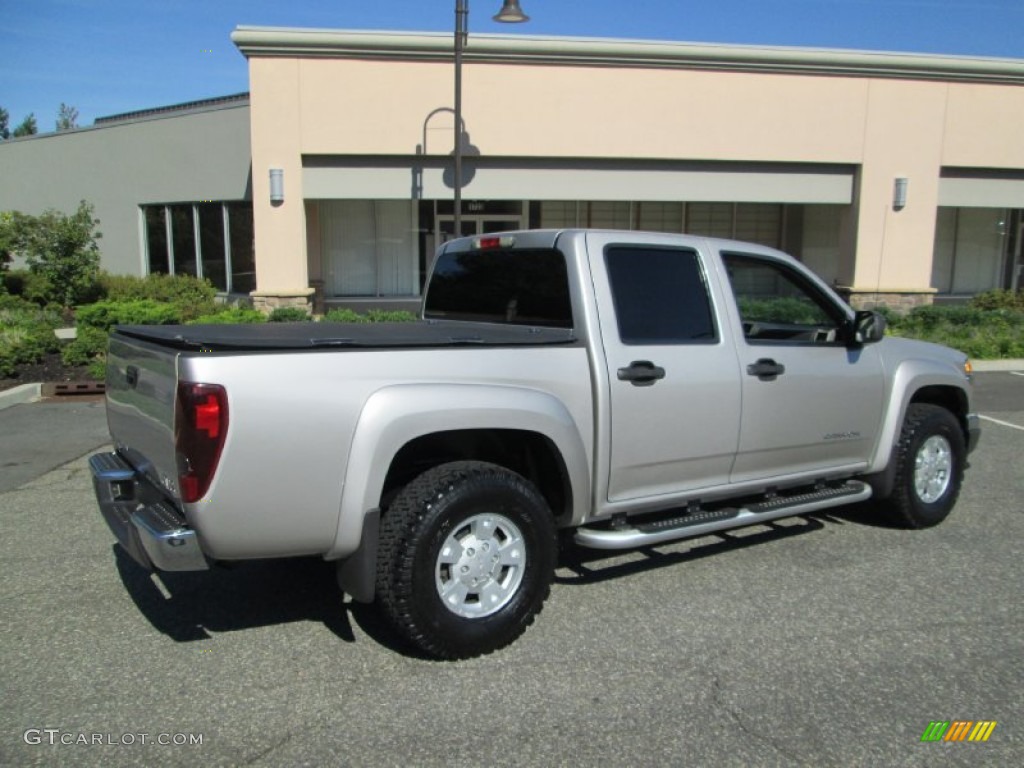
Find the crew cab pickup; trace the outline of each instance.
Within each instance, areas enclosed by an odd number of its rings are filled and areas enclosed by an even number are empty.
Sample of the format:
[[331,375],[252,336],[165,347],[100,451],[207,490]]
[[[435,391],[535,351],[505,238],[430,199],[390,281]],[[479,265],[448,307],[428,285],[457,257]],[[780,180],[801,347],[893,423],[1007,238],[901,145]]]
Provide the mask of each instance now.
[[358,601],[375,602],[394,630],[430,656],[468,658],[505,646],[526,630],[549,594],[561,534],[583,547],[612,550],[642,547],[874,499],[868,509],[913,529],[934,525],[948,516],[960,491],[967,455],[979,438],[968,359],[950,348],[885,336],[881,314],[853,310],[813,273],[782,252],[747,243],[688,236],[620,231],[564,230],[514,232],[445,242],[434,258],[418,323],[372,325],[321,323],[119,327],[109,341],[106,408],[115,451],[92,456],[91,467],[101,512],[123,548],[146,569],[198,570],[229,561],[310,555],[337,562],[340,587]]

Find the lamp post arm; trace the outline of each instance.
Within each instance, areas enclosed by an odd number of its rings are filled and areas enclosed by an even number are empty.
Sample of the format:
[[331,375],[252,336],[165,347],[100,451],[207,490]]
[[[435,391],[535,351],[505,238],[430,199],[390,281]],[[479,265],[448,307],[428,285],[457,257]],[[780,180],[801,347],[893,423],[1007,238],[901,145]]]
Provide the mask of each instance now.
[[454,62],[455,70],[454,123],[454,237],[461,237],[462,209],[462,196],[461,192],[462,180],[462,56],[468,32],[468,0],[456,0],[455,19]]

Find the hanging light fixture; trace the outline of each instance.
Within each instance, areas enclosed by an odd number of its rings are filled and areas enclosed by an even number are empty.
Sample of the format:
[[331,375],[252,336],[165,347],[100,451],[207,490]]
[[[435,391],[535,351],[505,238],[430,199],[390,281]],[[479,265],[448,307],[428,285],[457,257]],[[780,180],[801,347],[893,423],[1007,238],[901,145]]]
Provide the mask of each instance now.
[[518,0],[504,0],[503,6],[499,13],[492,17],[494,21],[506,23],[517,23],[529,21],[529,17],[522,12]]

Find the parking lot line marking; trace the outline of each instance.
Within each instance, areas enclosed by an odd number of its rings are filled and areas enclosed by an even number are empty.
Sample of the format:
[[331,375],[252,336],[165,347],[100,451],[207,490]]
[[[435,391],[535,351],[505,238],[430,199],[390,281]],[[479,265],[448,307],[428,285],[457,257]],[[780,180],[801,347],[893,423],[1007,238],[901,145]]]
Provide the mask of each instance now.
[[1012,375],[1020,376],[1024,376],[1024,372],[1016,371],[1010,371],[1008,372]]
[[979,415],[979,419],[980,418],[986,421],[1023,431],[1024,431],[1024,426],[1022,426],[990,417],[985,415]]
[[165,600],[173,599],[171,594],[156,572],[152,572],[150,575],[150,579]]

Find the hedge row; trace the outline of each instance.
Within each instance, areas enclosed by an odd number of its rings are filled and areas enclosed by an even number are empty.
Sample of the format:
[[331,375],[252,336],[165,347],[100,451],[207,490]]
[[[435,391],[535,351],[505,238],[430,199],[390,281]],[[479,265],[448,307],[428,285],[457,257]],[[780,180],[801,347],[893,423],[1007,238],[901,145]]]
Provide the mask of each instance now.
[[992,359],[1024,358],[1024,311],[1012,309],[983,309],[976,306],[933,306],[917,307],[904,316],[887,313],[890,334],[943,344],[958,349],[974,359]]
[[41,308],[34,304],[12,296],[0,294],[0,378],[7,378],[13,376],[18,365],[30,364],[40,361],[46,353],[59,351],[60,343],[53,331],[62,325],[62,319],[59,312]]

